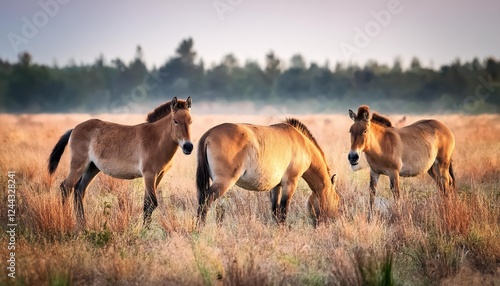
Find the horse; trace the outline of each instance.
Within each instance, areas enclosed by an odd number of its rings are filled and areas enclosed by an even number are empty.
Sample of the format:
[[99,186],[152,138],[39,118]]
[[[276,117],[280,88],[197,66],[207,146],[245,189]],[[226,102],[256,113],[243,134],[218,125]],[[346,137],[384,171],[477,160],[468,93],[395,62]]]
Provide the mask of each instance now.
[[455,179],[451,159],[455,144],[455,138],[450,129],[442,123],[436,120],[421,120],[410,125],[400,128],[393,127],[392,123],[385,117],[375,113],[370,117],[369,106],[363,105],[358,108],[357,114],[349,109],[349,116],[354,122],[349,131],[351,135],[351,149],[348,155],[348,159],[353,170],[357,169],[361,152],[365,153],[367,161],[370,167],[370,217],[371,217],[378,179],[380,175],[387,175],[390,179],[390,187],[395,199],[399,199],[399,177],[413,177],[427,172],[437,184],[439,188],[445,195],[455,190]]
[[178,148],[180,146],[184,154],[189,155],[193,149],[190,137],[190,126],[192,122],[190,111],[192,101],[190,96],[186,101],[175,98],[159,106],[149,113],[145,123],[131,126],[102,121],[98,119],[91,119],[81,123],[62,135],[50,154],[48,165],[48,169],[50,176],[55,172],[67,144],[69,144],[71,155],[69,173],[60,186],[62,197],[63,206],[74,188],[74,205],[78,226],[84,229],[85,225],[85,218],[83,206],[83,200],[87,188],[97,174],[101,171],[112,177],[122,179],[132,179],[143,177],[145,186],[144,207],[143,211],[144,217],[143,223],[145,227],[150,225],[152,212],[158,206],[156,194],[156,190],[162,178],[172,166],[172,159]]
[[270,191],[273,218],[280,225],[284,224],[292,197],[296,189],[299,178],[303,178],[311,189],[312,193],[309,198],[308,211],[313,220],[313,226],[334,216],[338,207],[339,197],[335,190],[335,175],[330,177],[330,171],[323,152],[314,137],[305,125],[297,119],[290,118],[281,123],[267,126],[225,123],[214,127],[203,134],[198,144],[196,178],[198,201],[197,227],[205,224],[207,213],[212,203],[234,185],[253,191]]

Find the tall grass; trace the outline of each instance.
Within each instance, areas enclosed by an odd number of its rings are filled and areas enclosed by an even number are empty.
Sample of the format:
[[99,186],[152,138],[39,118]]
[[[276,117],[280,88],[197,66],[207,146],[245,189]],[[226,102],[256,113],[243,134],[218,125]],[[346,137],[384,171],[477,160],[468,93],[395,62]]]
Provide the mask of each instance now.
[[[306,204],[310,191],[304,182],[300,183],[292,202],[286,227],[277,227],[272,218],[268,193],[255,193],[233,187],[219,203],[224,206],[225,218],[221,224],[217,224],[215,206],[210,210],[207,225],[202,229],[195,228],[197,202],[195,183],[196,156],[175,155],[173,168],[163,179],[158,193],[159,207],[154,211],[151,229],[142,229],[143,179],[128,181],[114,179],[100,173],[87,191],[84,202],[87,224],[85,232],[76,230],[72,198],[67,206],[62,206],[59,185],[67,173],[69,157],[67,150],[54,177],[50,177],[46,172],[47,157],[62,132],[90,117],[86,115],[28,115],[21,117],[0,114],[0,137],[3,141],[0,147],[0,183],[5,187],[7,170],[15,170],[17,180],[17,217],[18,225],[16,241],[17,277],[15,281],[2,274],[0,285],[140,285],[324,285],[463,284],[493,284],[500,280],[500,162],[495,154],[500,153],[500,116],[486,115],[470,117],[453,115],[436,117],[451,127],[457,139],[454,161],[458,190],[456,196],[442,197],[431,179],[425,176],[401,179],[403,191],[400,202],[394,202],[386,177],[380,177],[377,210],[373,221],[367,221],[369,171],[365,169],[355,173],[350,171],[346,158],[349,147],[348,129],[351,122],[347,116],[325,115],[299,117],[309,128],[323,148],[331,169],[338,176],[337,186],[341,199],[341,215],[332,223],[312,229],[307,213]],[[275,123],[285,117],[243,116],[195,116],[193,131],[194,143],[209,128],[221,122],[250,122],[260,124]],[[103,119],[130,124],[142,123],[143,115],[122,117],[103,114]],[[7,213],[0,208],[2,230],[6,228]],[[1,261],[10,254],[3,244],[0,250]],[[6,192],[0,192],[0,203],[7,204]],[[3,230],[0,235],[2,243],[9,238]],[[423,117],[407,117],[407,123]]]

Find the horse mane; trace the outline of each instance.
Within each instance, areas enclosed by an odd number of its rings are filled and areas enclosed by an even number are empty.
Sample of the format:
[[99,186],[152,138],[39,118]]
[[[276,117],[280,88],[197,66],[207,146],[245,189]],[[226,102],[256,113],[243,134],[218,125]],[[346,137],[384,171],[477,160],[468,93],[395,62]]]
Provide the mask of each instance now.
[[387,118],[378,114],[379,113],[373,113],[371,120],[373,122],[386,127],[393,127],[393,126],[390,120]]
[[360,107],[359,105],[358,111],[356,116],[358,120],[360,120],[366,111],[369,115],[369,106],[365,105],[361,105]]
[[[151,123],[159,120],[169,115],[171,111],[171,101],[169,101],[157,107],[151,112],[147,115],[146,122]],[[182,100],[178,100],[177,103],[176,110],[179,109],[188,109],[187,102]]]
[[330,169],[326,163],[326,159],[323,151],[310,131],[302,122],[295,118],[288,118],[283,122],[290,125],[300,132],[306,137],[314,144],[321,154],[327,166],[328,173],[330,173]]

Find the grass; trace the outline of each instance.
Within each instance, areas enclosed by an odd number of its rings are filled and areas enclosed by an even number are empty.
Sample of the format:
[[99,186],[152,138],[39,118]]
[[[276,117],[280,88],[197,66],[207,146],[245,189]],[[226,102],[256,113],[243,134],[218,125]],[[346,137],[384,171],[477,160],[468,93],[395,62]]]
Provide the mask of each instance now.
[[[8,170],[16,171],[17,192],[16,280],[0,275],[0,285],[279,285],[426,285],[433,284],[456,285],[484,284],[497,285],[500,280],[500,210],[500,116],[492,115],[468,116],[408,116],[407,123],[426,117],[434,117],[446,123],[455,134],[457,141],[453,159],[458,189],[457,196],[442,198],[431,179],[426,175],[402,179],[402,199],[395,204],[386,177],[381,177],[377,197],[389,206],[379,209],[371,223],[367,221],[369,171],[365,169],[354,173],[350,171],[346,157],[349,147],[348,129],[351,122],[347,115],[315,115],[298,117],[307,125],[322,147],[333,172],[337,173],[338,191],[341,196],[341,216],[331,224],[312,229],[306,210],[306,204],[310,191],[303,181],[294,195],[286,227],[277,227],[272,219],[268,194],[248,192],[234,187],[221,202],[225,207],[225,219],[219,227],[216,223],[214,207],[209,213],[207,224],[201,231],[194,228],[197,203],[195,181],[196,156],[175,155],[173,168],[163,179],[158,193],[160,205],[153,214],[153,222],[149,230],[142,229],[143,183],[141,179],[129,181],[114,179],[100,173],[87,192],[84,203],[87,220],[87,231],[77,231],[71,202],[63,209],[58,186],[68,172],[69,157],[67,149],[55,174],[52,178],[45,171],[48,155],[61,134],[83,120],[89,119],[89,115],[0,115],[0,139],[0,185],[6,189]],[[204,132],[218,123],[227,122],[276,123],[286,117],[248,116],[212,116],[195,114],[192,134],[195,145]],[[96,117],[125,124],[136,124],[142,122],[144,115],[97,115]],[[8,257],[6,228],[7,212],[1,211],[0,255],[2,262]],[[0,192],[0,203],[7,204],[7,192]]]

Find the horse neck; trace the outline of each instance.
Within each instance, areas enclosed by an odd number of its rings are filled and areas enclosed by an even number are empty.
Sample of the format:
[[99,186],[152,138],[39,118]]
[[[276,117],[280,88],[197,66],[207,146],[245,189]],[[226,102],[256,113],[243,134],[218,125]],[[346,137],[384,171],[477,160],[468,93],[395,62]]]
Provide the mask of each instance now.
[[386,128],[377,124],[371,123],[371,127],[370,125],[371,132],[369,132],[369,144],[366,146],[364,151],[366,155],[371,156],[378,156],[383,153],[382,147],[382,140],[384,140],[384,136],[387,131]]
[[313,154],[311,160],[311,164],[308,170],[304,173],[303,178],[309,186],[315,193],[319,193],[330,189],[332,184],[329,175],[328,168],[325,161],[324,157],[316,150]]
[[306,182],[313,192],[318,200],[319,205],[322,216],[331,217],[335,212],[335,210],[338,205],[339,199],[338,195],[333,187],[329,172],[324,159],[323,156],[317,158],[313,158],[311,165],[308,170],[304,173],[302,177]]
[[174,114],[170,113],[161,119],[151,123],[151,124],[155,129],[156,130],[160,140],[158,141],[162,143],[163,144],[172,145],[177,145],[177,143],[173,140],[171,135],[172,129],[171,121],[173,115]]

